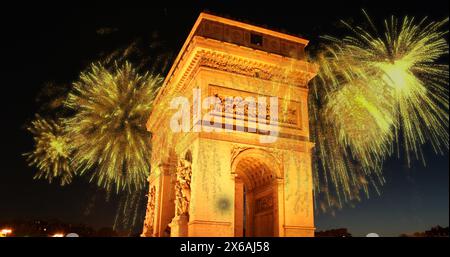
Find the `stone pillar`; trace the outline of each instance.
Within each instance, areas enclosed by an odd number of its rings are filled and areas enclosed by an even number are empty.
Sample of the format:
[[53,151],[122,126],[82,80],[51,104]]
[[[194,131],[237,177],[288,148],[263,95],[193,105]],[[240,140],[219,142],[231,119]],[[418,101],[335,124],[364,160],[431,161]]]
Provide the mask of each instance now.
[[277,227],[274,227],[274,230],[276,230],[276,236],[282,237],[285,236],[284,231],[284,227],[285,221],[284,216],[285,218],[285,212],[284,191],[284,186],[285,180],[281,178],[277,178],[274,186],[275,186],[276,193],[277,199],[276,198],[277,203],[277,207],[276,207],[278,211],[276,212],[277,216],[276,218],[278,222]]
[[286,182],[284,184],[284,203],[286,207],[285,210],[284,236],[289,237],[313,237],[315,228],[314,227],[313,204],[313,191],[311,163],[311,155],[307,152],[302,152],[298,153],[290,153],[285,163]]
[[245,235],[246,237],[253,236],[254,236],[254,216],[255,212],[254,207],[254,199],[255,201],[254,193],[251,191],[253,190],[250,190],[246,192],[246,208],[245,206],[246,212],[246,225],[245,223],[246,228]]
[[239,178],[235,177],[235,204],[234,208],[235,214],[234,228],[234,232],[236,237],[243,237],[244,221],[244,185],[243,181]]
[[157,214],[157,223],[158,225],[155,230],[155,234],[159,236],[170,236],[167,230],[168,230],[169,224],[172,220],[174,216],[175,211],[174,196],[174,186],[172,182],[172,172],[175,172],[175,167],[170,165],[169,163],[159,164],[160,174],[160,184],[159,211]]
[[187,214],[182,214],[184,215],[176,216],[169,225],[171,229],[171,237],[187,237],[188,235],[188,224],[189,218]]

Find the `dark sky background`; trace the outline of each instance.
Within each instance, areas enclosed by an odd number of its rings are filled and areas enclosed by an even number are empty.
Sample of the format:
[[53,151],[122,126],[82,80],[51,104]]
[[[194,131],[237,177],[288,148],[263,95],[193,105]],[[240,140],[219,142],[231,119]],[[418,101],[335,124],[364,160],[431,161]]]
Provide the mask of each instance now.
[[[118,201],[113,199],[106,203],[104,194],[81,178],[76,179],[72,184],[64,187],[42,181],[33,180],[34,169],[27,166],[22,154],[32,149],[32,139],[25,129],[25,125],[32,119],[39,106],[35,99],[45,82],[70,83],[92,61],[96,60],[100,53],[140,37],[145,37],[155,32],[176,54],[181,47],[199,13],[203,10],[208,10],[220,15],[300,35],[310,40],[310,46],[314,48],[320,41],[319,36],[326,34],[339,35],[342,30],[335,29],[339,19],[351,20],[355,22],[362,20],[361,8],[366,9],[374,20],[378,22],[391,15],[428,16],[435,21],[448,16],[449,2],[445,0],[407,1],[251,1],[244,4],[240,1],[216,1],[212,0],[180,5],[140,5],[126,1],[119,4],[88,5],[26,4],[1,7],[0,16],[2,29],[1,36],[2,45],[1,52],[1,123],[2,135],[0,151],[0,221],[15,219],[56,218],[69,222],[84,223],[97,227],[112,226]],[[419,162],[414,163],[412,168],[407,167],[404,160],[392,159],[385,164],[387,185],[382,189],[383,195],[374,195],[352,208],[346,208],[336,212],[335,216],[328,214],[316,214],[316,226],[318,230],[345,227],[354,235],[365,235],[370,232],[394,236],[407,232],[423,231],[435,225],[448,226],[449,220],[449,157],[447,151],[444,156],[436,156],[428,148],[426,152],[427,164],[426,168]],[[112,37],[103,37],[95,32],[102,27],[118,29]]]

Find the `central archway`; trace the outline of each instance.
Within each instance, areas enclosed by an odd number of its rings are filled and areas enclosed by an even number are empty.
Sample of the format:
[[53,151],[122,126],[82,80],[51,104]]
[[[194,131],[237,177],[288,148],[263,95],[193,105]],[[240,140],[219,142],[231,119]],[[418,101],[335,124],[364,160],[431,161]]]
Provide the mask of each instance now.
[[265,151],[257,149],[248,149],[239,154],[233,164],[233,169],[235,176],[235,236],[256,237],[263,236],[267,237],[278,236],[278,190],[277,185],[278,171],[275,158]]

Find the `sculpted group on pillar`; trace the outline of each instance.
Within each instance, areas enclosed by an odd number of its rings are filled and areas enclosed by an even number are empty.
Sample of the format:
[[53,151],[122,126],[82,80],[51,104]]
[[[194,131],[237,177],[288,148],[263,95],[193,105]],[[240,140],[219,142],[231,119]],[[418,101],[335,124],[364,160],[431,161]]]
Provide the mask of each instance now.
[[156,189],[153,185],[149,191],[147,207],[146,213],[146,217],[150,217],[146,219],[145,220],[144,225],[144,229],[143,234],[146,235],[151,235],[154,228],[155,205],[156,197]]
[[177,178],[175,186],[176,197],[175,201],[176,211],[176,216],[189,215],[190,190],[191,192],[190,184],[191,186],[191,177],[192,173],[191,164],[188,160],[181,159],[178,164],[177,168],[176,177]]

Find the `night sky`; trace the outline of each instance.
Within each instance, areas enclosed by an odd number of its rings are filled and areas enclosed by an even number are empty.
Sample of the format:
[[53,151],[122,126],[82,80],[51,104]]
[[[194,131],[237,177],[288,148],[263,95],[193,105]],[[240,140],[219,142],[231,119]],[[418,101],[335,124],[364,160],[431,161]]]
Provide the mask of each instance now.
[[[88,183],[85,178],[78,178],[70,185],[63,187],[43,181],[33,180],[34,169],[28,167],[22,154],[32,150],[32,136],[24,129],[39,108],[36,97],[46,82],[69,83],[77,78],[79,72],[102,53],[135,39],[157,33],[159,39],[176,54],[180,49],[199,13],[204,10],[220,15],[298,35],[310,40],[310,48],[318,44],[320,35],[328,34],[339,35],[343,30],[336,29],[339,19],[355,21],[363,20],[361,8],[365,8],[377,23],[391,15],[413,15],[421,18],[427,16],[436,21],[448,16],[449,2],[445,0],[405,1],[338,1],[346,4],[337,4],[332,1],[269,1],[251,1],[244,4],[239,1],[224,1],[198,1],[194,4],[162,6],[132,4],[127,1],[120,4],[87,5],[23,4],[2,8],[0,17],[2,26],[1,113],[2,135],[0,155],[2,165],[0,171],[0,221],[15,219],[57,218],[63,221],[89,224],[96,227],[112,226],[117,205],[113,197],[109,202],[105,202],[105,194]],[[447,151],[444,156],[437,156],[428,148],[425,153],[427,160],[426,168],[419,162],[413,163],[412,168],[408,168],[403,159],[393,158],[385,164],[386,183],[381,196],[374,195],[352,208],[346,208],[336,212],[335,216],[328,214],[316,214],[316,226],[318,230],[345,227],[354,235],[364,235],[371,232],[394,236],[404,233],[426,230],[435,225],[448,226],[449,220],[449,157]],[[102,28],[113,29],[112,36],[105,37],[96,33]]]

